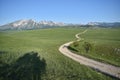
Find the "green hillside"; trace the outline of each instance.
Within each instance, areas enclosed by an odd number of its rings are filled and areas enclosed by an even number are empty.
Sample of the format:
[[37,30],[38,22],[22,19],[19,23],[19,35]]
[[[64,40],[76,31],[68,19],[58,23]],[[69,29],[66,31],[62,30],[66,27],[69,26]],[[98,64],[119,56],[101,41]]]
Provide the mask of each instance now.
[[[59,46],[69,41],[71,41],[75,40],[74,34],[84,31],[86,29],[76,28],[77,29],[71,28],[67,29],[63,28],[58,28],[54,29],[50,29],[34,30],[16,31],[12,31],[0,32],[0,63],[1,61],[0,68],[0,74],[11,77],[11,75],[14,76],[14,73],[15,73],[19,74],[15,76],[22,76],[21,80],[33,80],[36,78],[36,74],[35,76],[32,74],[25,74],[29,76],[23,76],[23,72],[21,71],[25,71],[27,69],[26,73],[31,73],[28,71],[32,71],[29,65],[34,64],[32,67],[36,69],[33,70],[39,70],[39,67],[35,67],[38,66],[40,65],[37,62],[33,63],[35,59],[35,61],[39,61],[38,58],[40,58],[43,65],[43,62],[47,63],[44,71],[46,72],[41,74],[43,75],[37,76],[41,77],[42,80],[114,80],[109,77],[102,74],[93,70],[90,68],[80,64],[76,62],[61,54],[58,50]],[[82,36],[83,38],[84,36],[86,40],[90,39],[92,41],[93,39],[91,38],[92,34],[86,34]],[[91,31],[87,33],[93,33],[95,34],[93,35],[97,35],[95,30],[92,32],[92,29]],[[5,80],[5,77],[0,75],[0,80]],[[9,68],[7,69],[2,66],[4,65],[8,65]],[[32,54],[28,54],[29,52],[31,53],[31,51],[34,51],[36,54]],[[40,57],[36,57],[37,55],[37,52]],[[40,67],[40,70],[44,68],[42,67],[44,66]],[[119,39],[118,37],[118,42],[116,43],[119,43]],[[119,44],[116,44],[116,46],[119,46]],[[5,72],[7,72],[8,70],[9,74]],[[110,39],[106,41],[106,42],[110,40],[111,38]],[[100,40],[101,44],[103,43]],[[13,69],[15,72],[12,72]],[[86,36],[90,36],[89,37],[85,37]],[[116,36],[113,37],[117,38]],[[44,60],[41,59],[44,58]],[[34,66],[35,65],[37,66],[34,67]],[[17,64],[18,63],[19,63],[21,64]],[[11,67],[12,65],[12,69]]]
[[[82,38],[84,39],[78,42],[75,42],[79,45],[75,46],[73,45],[75,44],[71,44],[71,48],[75,49],[77,52],[78,50],[77,54],[80,54],[94,59],[104,62],[112,64],[118,66],[120,66],[120,38],[119,33],[120,35],[120,31],[119,27],[118,29],[110,29],[106,28],[108,29],[88,29],[88,31],[86,33],[81,35],[81,39]],[[89,45],[89,50],[86,52],[85,46],[86,48],[88,43]]]

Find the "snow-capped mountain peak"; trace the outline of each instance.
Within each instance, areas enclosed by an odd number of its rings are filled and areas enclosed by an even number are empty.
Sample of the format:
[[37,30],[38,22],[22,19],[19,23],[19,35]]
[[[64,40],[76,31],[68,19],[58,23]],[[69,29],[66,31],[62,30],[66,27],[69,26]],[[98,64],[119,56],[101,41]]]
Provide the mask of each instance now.
[[41,28],[45,28],[50,26],[51,27],[60,26],[64,26],[65,24],[64,23],[60,23],[51,21],[44,21],[46,20],[38,22],[37,22],[31,19],[27,20],[19,20],[5,25],[1,26],[0,25],[0,29],[4,30],[5,29],[14,29],[12,30],[17,29],[34,29],[38,28],[36,29]]
[[26,25],[28,22],[28,20],[22,20],[18,21],[14,23],[13,22],[13,27],[17,27],[21,25]]

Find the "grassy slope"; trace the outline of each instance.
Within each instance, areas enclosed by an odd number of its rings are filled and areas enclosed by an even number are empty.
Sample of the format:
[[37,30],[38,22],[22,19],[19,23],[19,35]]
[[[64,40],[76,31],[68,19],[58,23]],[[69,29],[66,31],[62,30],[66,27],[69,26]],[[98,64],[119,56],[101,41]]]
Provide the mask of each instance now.
[[65,29],[61,28],[63,29],[51,29],[37,30],[19,31],[4,32],[0,32],[0,51],[4,51],[9,53],[5,54],[2,54],[0,55],[1,59],[2,60],[8,63],[15,61],[18,57],[22,56],[23,54],[27,52],[34,51],[39,52],[40,56],[44,58],[45,58],[47,65],[47,70],[46,75],[42,77],[43,79],[48,80],[111,80],[110,78],[95,71],[85,66],[78,64],[80,63],[75,62],[72,60],[68,58],[61,54],[58,50],[59,46],[66,42],[70,41],[75,39],[74,36],[76,33],[83,31],[83,29]]
[[[120,39],[119,35],[120,33],[120,29],[90,29],[84,34],[80,36],[84,38],[84,39],[85,40],[80,42],[78,47],[75,48],[81,53],[79,53],[77,54],[81,54],[95,59],[110,63],[115,65],[120,66],[120,51],[115,50],[115,48],[118,49],[120,49]],[[92,45],[92,50],[88,53],[86,53],[84,47],[83,49],[83,45],[85,41],[91,43]],[[72,46],[73,48],[73,45]]]

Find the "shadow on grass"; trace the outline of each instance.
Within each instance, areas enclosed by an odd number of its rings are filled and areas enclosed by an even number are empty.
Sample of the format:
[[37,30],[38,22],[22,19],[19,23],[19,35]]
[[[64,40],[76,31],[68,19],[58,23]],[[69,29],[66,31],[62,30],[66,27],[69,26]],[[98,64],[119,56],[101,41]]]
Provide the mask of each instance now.
[[41,80],[41,75],[45,73],[46,71],[46,62],[44,58],[42,59],[41,60],[39,55],[38,57],[38,53],[34,52],[29,52],[31,53],[27,53],[23,56],[16,60],[16,62],[10,65],[4,63],[0,63],[0,80]]
[[0,54],[4,54],[8,52],[5,51],[0,51]]
[[73,51],[77,52],[79,51],[75,49],[70,46],[67,47],[67,48]]

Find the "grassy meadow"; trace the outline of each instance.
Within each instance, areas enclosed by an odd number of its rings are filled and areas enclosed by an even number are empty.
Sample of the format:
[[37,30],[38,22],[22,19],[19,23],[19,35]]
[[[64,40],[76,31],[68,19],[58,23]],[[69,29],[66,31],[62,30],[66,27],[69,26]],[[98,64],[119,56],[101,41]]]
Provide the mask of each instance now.
[[[38,76],[41,77],[41,80],[113,80],[113,79],[107,76],[95,71],[90,68],[80,64],[76,62],[61,54],[58,50],[59,46],[67,42],[75,40],[75,34],[81,32],[85,30],[86,29],[80,28],[56,28],[54,29],[47,29],[35,30],[15,31],[10,31],[0,32],[0,63],[1,61],[0,68],[0,80],[5,80],[6,75],[9,79],[8,80],[14,80],[15,74],[13,73],[20,73],[16,76],[21,76],[18,78],[21,80],[37,80],[36,77],[38,77],[33,75],[33,74],[25,74],[29,76],[23,76],[22,71],[24,71],[29,68],[30,69],[23,73],[32,73],[28,71],[32,71],[29,65],[33,64],[34,60],[42,63],[40,64],[45,64],[42,62],[45,62],[46,66],[45,73],[39,76],[38,74]],[[110,32],[109,36],[106,36],[102,37],[102,35],[107,35],[109,31],[109,29],[102,30],[102,33],[99,29],[97,30],[90,30],[85,34],[81,36],[86,40],[92,41],[96,41],[96,44],[100,44],[101,45],[103,44],[107,46],[107,44],[108,44],[115,47],[120,48],[120,40],[118,32],[120,30],[111,30],[110,28]],[[114,58],[117,57],[116,59],[118,59],[116,63],[117,64],[119,64],[120,60],[120,54],[112,54],[116,56],[112,58],[107,57],[106,60],[115,62]],[[4,68],[3,64],[10,66],[12,66],[12,70],[11,68],[9,69]],[[100,57],[99,54],[90,54],[92,53],[88,54],[96,57],[96,56]],[[27,54],[32,51],[39,53],[37,54]],[[39,69],[39,67],[34,67],[36,70],[40,70]],[[34,65],[39,66],[39,64],[37,63],[35,64],[34,62]],[[6,70],[10,73],[9,74],[5,72]],[[109,38],[106,40],[107,39],[104,40],[105,37]],[[42,60],[41,61],[38,60],[39,57],[40,59]],[[103,58],[104,60],[106,56],[104,56]],[[12,74],[12,78],[10,79],[9,76],[10,78]],[[45,59],[43,61],[42,58],[43,58]],[[34,76],[32,78],[31,75],[32,75]],[[21,78],[20,77],[24,77],[23,79]],[[41,69],[43,69],[43,67],[40,68]],[[15,72],[11,71],[14,70]],[[109,37],[112,36],[114,37]],[[29,63],[31,64],[26,64]],[[17,68],[16,66],[17,64]]]
[[[90,58],[91,58],[104,62],[112,64],[118,66],[120,66],[120,38],[119,33],[120,35],[120,30],[119,28],[117,29],[88,29],[88,31],[84,34],[80,35],[82,36],[80,37],[84,39],[78,42],[75,42],[73,45],[72,43],[70,47],[76,50],[78,55],[79,54],[89,57]],[[89,48],[88,52],[86,52],[86,48]],[[77,44],[77,46],[74,45]]]

